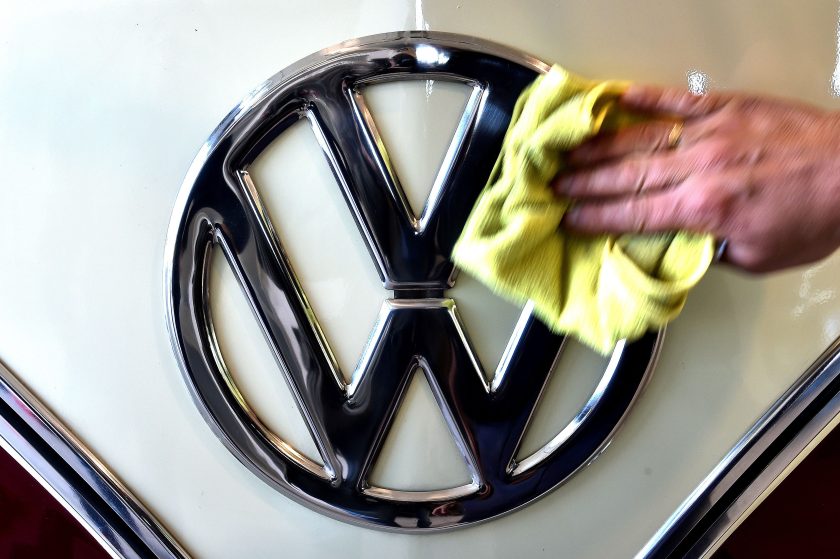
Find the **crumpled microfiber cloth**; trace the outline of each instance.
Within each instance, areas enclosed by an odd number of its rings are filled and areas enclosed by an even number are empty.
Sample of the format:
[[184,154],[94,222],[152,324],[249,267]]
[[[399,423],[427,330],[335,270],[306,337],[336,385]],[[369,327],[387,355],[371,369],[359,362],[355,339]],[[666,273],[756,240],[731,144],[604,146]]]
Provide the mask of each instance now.
[[572,335],[604,355],[610,352],[620,339],[634,340],[674,319],[683,308],[688,291],[702,278],[713,259],[714,241],[710,235],[682,232],[660,234],[576,235],[560,228],[562,217],[573,201],[556,196],[549,184],[564,167],[564,153],[601,131],[611,131],[645,118],[622,109],[617,101],[628,83],[589,81],[556,66],[525,89],[518,100],[497,162],[453,250],[454,263],[490,287],[497,294],[519,304],[532,301],[535,314],[555,332]]

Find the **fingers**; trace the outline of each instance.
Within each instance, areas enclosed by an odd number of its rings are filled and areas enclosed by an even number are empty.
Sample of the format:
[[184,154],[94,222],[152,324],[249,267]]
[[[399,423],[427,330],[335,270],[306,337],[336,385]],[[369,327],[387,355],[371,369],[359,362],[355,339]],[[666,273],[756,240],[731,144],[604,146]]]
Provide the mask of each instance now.
[[625,195],[635,195],[663,189],[684,180],[693,168],[689,153],[669,151],[658,155],[630,157],[594,168],[563,175],[557,178],[553,184],[555,190],[559,195],[574,198],[594,198]]
[[680,221],[673,210],[675,199],[673,191],[667,190],[650,196],[630,198],[599,204],[583,204],[572,207],[567,213],[563,222],[565,228],[582,233],[612,233],[668,231],[678,228]]
[[655,86],[632,84],[622,96],[621,101],[623,105],[630,109],[647,112],[673,115],[685,118],[690,118],[708,115],[722,108],[729,100],[728,96],[715,93],[696,95],[687,90],[678,88],[664,88]]
[[682,230],[713,234],[717,239],[740,237],[736,216],[743,222],[750,211],[755,210],[755,201],[749,197],[750,190],[744,188],[752,181],[739,172],[720,172],[705,176],[692,176],[670,188],[652,192],[644,196],[627,196],[597,201],[589,200],[580,200],[568,211],[562,224],[565,228],[584,233],[621,233],[658,232]]
[[[636,153],[648,153],[668,149],[677,141],[681,141],[682,129],[675,128],[678,124],[667,121],[651,121],[623,129],[615,133],[598,135],[568,153],[568,162],[574,166],[584,166]],[[675,136],[675,131],[679,131],[679,136]]]

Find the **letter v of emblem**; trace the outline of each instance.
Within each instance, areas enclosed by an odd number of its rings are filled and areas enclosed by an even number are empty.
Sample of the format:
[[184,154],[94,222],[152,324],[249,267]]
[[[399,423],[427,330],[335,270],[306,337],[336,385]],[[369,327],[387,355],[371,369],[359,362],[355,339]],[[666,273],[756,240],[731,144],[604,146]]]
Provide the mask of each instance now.
[[[327,49],[276,75],[244,100],[219,125],[190,167],[174,210],[167,243],[166,284],[169,324],[175,352],[196,404],[220,438],[243,464],[283,493],[323,513],[364,526],[405,531],[424,531],[468,525],[510,512],[550,491],[592,460],[604,448],[642,388],[654,362],[662,333],[652,333],[634,344],[619,343],[596,390],[571,423],[534,455],[517,462],[514,458],[563,343],[525,309],[492,383],[487,383],[446,292],[455,279],[449,254],[476,198],[490,174],[519,92],[548,66],[532,58],[491,43],[447,33],[404,32],[359,39]],[[248,174],[249,165],[277,136],[301,118],[309,118],[386,288],[393,290],[351,383],[347,384],[340,374]],[[473,93],[424,215],[415,219],[380,152],[358,92],[366,83],[426,77],[466,83]],[[241,404],[215,340],[208,309],[207,272],[213,246],[220,246],[247,296],[323,458],[324,468],[284,450],[273,435]],[[466,486],[432,491],[400,491],[371,486],[367,479],[413,369],[423,369],[473,478]]]

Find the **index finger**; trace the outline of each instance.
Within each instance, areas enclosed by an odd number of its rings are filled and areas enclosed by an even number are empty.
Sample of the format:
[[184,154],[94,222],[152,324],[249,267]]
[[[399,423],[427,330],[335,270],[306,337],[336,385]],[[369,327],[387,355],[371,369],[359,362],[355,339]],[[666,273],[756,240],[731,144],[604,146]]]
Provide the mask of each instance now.
[[674,121],[653,120],[630,126],[616,132],[596,135],[566,154],[569,162],[572,166],[586,166],[636,153],[651,153],[668,148],[675,125]]
[[579,233],[593,234],[608,233],[646,233],[679,230],[698,230],[698,216],[687,208],[679,188],[656,191],[647,196],[628,197],[600,202],[586,202],[576,204],[569,209],[563,221],[563,227]]
[[621,97],[621,104],[630,109],[647,112],[673,115],[684,118],[690,118],[708,115],[720,109],[729,101],[729,97],[716,93],[708,93],[701,95],[697,95],[683,88],[664,87],[640,84],[631,84]]

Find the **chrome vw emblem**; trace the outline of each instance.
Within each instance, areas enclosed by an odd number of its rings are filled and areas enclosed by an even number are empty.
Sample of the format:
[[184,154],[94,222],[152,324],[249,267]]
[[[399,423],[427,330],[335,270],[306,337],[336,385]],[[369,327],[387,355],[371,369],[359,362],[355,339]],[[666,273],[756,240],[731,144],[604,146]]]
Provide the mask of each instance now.
[[[368,527],[414,531],[464,526],[509,512],[549,492],[598,455],[608,442],[642,387],[653,362],[660,337],[655,333],[634,344],[619,344],[595,392],[572,421],[544,447],[523,461],[514,458],[556,359],[562,358],[563,338],[553,335],[525,309],[492,383],[486,381],[446,292],[456,280],[449,253],[477,196],[490,174],[519,92],[548,66],[500,46],[457,35],[425,32],[384,35],[353,41],[325,50],[276,75],[237,106],[216,129],[191,166],[174,211],[167,244],[167,303],[173,346],[198,408],[230,451],[249,468],[283,493],[325,514]],[[351,382],[344,382],[247,171],[255,159],[279,134],[303,117],[311,122],[386,288],[393,290]],[[473,88],[469,108],[427,209],[418,220],[412,215],[392,176],[357,100],[358,89],[369,83],[415,78],[459,81]],[[321,469],[288,448],[250,415],[238,398],[216,342],[208,309],[208,268],[213,246],[220,246],[249,300],[325,463]],[[367,480],[413,369],[423,369],[473,479],[466,486],[430,491],[402,491],[373,486]]]

